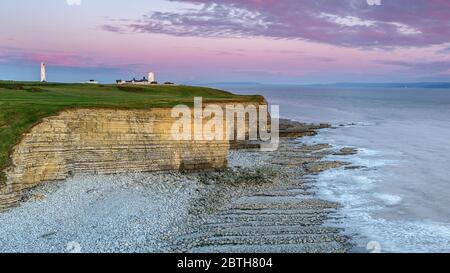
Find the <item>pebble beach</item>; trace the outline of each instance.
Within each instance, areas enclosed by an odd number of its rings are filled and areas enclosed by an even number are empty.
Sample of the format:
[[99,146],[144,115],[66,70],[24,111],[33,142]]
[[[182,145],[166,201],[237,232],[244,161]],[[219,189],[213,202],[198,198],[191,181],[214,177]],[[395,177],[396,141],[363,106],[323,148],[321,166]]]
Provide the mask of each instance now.
[[351,248],[350,239],[343,230],[328,222],[339,222],[339,204],[320,199],[315,196],[315,174],[331,168],[351,167],[340,161],[327,162],[323,159],[326,155],[353,153],[349,149],[337,151],[327,144],[308,146],[293,138],[283,140],[277,152],[261,152],[255,149],[232,150],[229,156],[229,168],[222,170],[188,173],[178,172],[146,173],[88,176],[75,176],[65,181],[51,182],[28,191],[20,205],[0,215],[0,252],[99,252],[103,253],[120,252],[125,253],[156,252],[347,252]]

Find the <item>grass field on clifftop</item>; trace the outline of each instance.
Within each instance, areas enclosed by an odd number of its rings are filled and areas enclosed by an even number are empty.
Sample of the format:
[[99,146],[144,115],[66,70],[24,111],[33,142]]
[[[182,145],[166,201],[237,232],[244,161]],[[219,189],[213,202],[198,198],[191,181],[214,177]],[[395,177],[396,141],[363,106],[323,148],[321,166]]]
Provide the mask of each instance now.
[[20,140],[21,135],[44,117],[55,115],[62,110],[70,108],[110,108],[133,109],[142,109],[156,107],[170,107],[181,103],[191,105],[194,97],[202,97],[204,102],[245,101],[262,101],[262,96],[242,96],[219,90],[207,88],[186,86],[168,86],[164,85],[146,86],[128,86],[106,85],[76,84],[19,82],[10,82],[0,81],[0,183],[5,180],[3,169],[9,165],[9,150]]

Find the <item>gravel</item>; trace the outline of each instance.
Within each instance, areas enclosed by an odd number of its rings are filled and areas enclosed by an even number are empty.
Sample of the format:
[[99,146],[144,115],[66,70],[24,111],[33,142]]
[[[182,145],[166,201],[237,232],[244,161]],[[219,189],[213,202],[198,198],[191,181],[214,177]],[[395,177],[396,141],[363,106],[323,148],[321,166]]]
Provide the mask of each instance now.
[[188,214],[189,204],[196,195],[200,185],[196,181],[195,177],[191,177],[174,173],[164,174],[135,174],[100,176],[77,176],[66,181],[46,184],[28,193],[29,200],[18,207],[0,215],[0,252],[7,252],[158,252],[161,246],[161,242],[181,232],[188,224]]
[[[260,250],[301,251],[320,251],[329,252],[345,250],[337,231],[328,228],[323,233],[323,222],[329,215],[328,211],[337,205],[311,198],[310,186],[300,179],[303,173],[301,168],[272,162],[282,160],[292,162],[291,158],[301,156],[311,157],[311,149],[299,148],[291,142],[275,153],[268,153],[242,150],[229,152],[229,169],[213,172],[182,173],[178,172],[121,174],[113,175],[76,176],[65,181],[48,183],[28,191],[20,206],[0,214],[0,252],[39,253],[83,252],[104,253],[127,252],[154,252],[221,251],[220,245],[235,241],[242,246],[230,245],[221,250],[259,251],[257,243],[264,243]],[[251,236],[246,235],[252,220],[263,228]],[[311,245],[297,243],[304,240],[313,241]],[[312,239],[302,233],[318,235]],[[324,238],[332,243],[320,245]],[[312,227],[306,231],[298,225]],[[239,236],[230,238],[223,235],[228,234]],[[285,208],[292,209],[287,216]],[[291,241],[297,244],[283,245]],[[247,243],[255,244],[252,249]],[[260,206],[268,206],[262,211]],[[276,245],[272,240],[279,241]],[[233,216],[237,212],[241,214]]]

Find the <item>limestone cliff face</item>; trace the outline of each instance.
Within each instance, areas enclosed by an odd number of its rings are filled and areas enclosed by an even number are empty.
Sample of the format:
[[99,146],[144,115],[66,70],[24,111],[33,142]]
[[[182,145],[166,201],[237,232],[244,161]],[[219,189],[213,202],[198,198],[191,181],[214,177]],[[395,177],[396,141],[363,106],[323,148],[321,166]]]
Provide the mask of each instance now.
[[65,179],[72,174],[110,174],[130,172],[140,172],[187,169],[204,169],[225,167],[227,163],[227,156],[230,145],[228,141],[174,141],[171,136],[171,128],[176,119],[171,117],[171,109],[156,108],[147,110],[118,110],[96,109],[80,109],[63,111],[57,116],[45,118],[42,122],[31,129],[14,149],[12,153],[12,166],[6,171],[8,179],[6,186],[0,186],[0,210],[16,204],[22,197],[22,191],[48,181]]

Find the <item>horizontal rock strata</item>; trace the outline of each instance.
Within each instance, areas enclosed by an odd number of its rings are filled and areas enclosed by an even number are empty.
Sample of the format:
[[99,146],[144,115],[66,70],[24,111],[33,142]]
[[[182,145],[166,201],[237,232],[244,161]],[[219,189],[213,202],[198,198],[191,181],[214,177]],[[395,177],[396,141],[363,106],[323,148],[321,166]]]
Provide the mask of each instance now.
[[176,119],[171,117],[171,108],[156,108],[144,110],[84,109],[65,110],[56,116],[46,118],[24,135],[22,140],[13,150],[11,158],[12,166],[6,171],[8,179],[6,185],[0,187],[0,210],[7,208],[17,203],[22,197],[22,191],[47,181],[62,180],[73,174],[108,174],[173,170],[211,169],[226,167],[227,157],[230,146],[229,141],[198,141],[194,140],[178,141],[172,138],[171,129]]
[[[309,169],[311,164],[324,164],[328,167],[339,167],[339,163],[322,162],[325,153],[329,155],[333,153],[329,145],[302,146],[294,139],[283,139],[278,150],[271,153],[249,152],[244,156],[238,154],[245,154],[245,150],[231,154],[229,165],[242,166],[242,158],[252,157],[254,161],[248,166],[253,172],[265,174],[273,172],[277,175],[268,181],[252,182],[252,189],[244,193],[228,202],[213,213],[189,233],[181,236],[170,242],[163,251],[170,252],[191,252],[202,253],[207,252],[218,253],[270,253],[274,252],[289,253],[307,252],[316,253],[338,253],[347,252],[351,246],[348,237],[341,228],[332,227],[331,222],[341,222],[341,216],[336,212],[340,204],[320,199],[316,195],[315,182],[313,174],[326,169],[316,170],[312,173]],[[303,158],[307,164],[291,164],[292,158]],[[244,168],[237,168],[242,171],[250,172]]]

